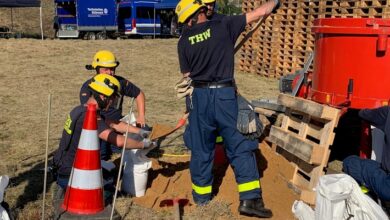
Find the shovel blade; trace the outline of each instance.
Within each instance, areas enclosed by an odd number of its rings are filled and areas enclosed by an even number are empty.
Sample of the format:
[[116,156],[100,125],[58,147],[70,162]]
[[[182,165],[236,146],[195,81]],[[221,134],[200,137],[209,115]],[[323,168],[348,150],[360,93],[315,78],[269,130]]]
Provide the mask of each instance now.
[[162,137],[163,137],[167,136],[175,131],[181,127],[177,128],[168,125],[158,124],[154,124],[153,127],[152,131],[150,135],[150,139],[152,140],[156,140]]

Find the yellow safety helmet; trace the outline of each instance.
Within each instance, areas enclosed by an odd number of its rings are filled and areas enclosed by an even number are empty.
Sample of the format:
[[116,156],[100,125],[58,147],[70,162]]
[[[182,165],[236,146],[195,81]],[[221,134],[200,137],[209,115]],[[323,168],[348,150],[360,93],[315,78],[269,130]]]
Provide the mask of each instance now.
[[203,0],[201,1],[205,4],[215,3],[217,1],[215,0]]
[[183,23],[202,7],[206,7],[206,5],[199,0],[181,0],[177,5],[175,11],[178,17],[178,21],[179,23]]
[[99,50],[94,56],[92,63],[92,68],[96,69],[98,67],[108,67],[106,68],[116,67],[120,64],[119,63],[116,59],[116,58],[112,52],[107,50]]
[[95,91],[108,97],[112,96],[114,94],[119,95],[120,89],[120,84],[118,80],[114,77],[110,75],[106,74],[98,74],[93,77],[91,82],[89,85],[90,88]]

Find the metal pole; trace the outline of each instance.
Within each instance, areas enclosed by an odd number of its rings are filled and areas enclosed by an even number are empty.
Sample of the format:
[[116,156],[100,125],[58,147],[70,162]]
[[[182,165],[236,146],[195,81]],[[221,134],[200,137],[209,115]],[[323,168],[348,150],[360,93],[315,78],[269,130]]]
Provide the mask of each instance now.
[[40,14],[40,24],[41,36],[41,40],[45,39],[44,38],[43,33],[43,28],[42,13],[42,3],[41,1]]
[[13,32],[13,9],[11,6],[11,32]]
[[48,156],[49,138],[50,123],[51,107],[51,94],[49,94],[48,97],[48,106],[47,123],[46,142],[45,161],[44,178],[43,195],[42,214],[42,220],[44,220],[45,212],[45,200],[46,190],[47,180]]
[[131,104],[129,114],[130,119],[128,122],[126,131],[125,136],[124,146],[122,148],[121,158],[120,163],[118,175],[115,189],[115,193],[114,195],[112,208],[110,218],[110,220],[112,220],[114,212],[117,195],[118,190],[119,186],[119,183],[122,170],[123,160],[128,137],[130,123],[131,117],[133,110],[134,97],[132,97],[131,100]]
[[156,30],[156,10],[154,5],[154,37],[153,37],[155,40]]

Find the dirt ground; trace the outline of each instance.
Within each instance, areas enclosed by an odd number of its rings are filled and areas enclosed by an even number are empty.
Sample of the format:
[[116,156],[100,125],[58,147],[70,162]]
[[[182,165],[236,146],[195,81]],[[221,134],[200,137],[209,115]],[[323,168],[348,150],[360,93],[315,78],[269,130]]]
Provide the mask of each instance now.
[[[189,203],[182,208],[184,213],[189,213],[194,212],[199,212],[191,197],[191,185],[187,183],[191,180],[188,168],[188,157],[180,157],[178,158],[167,158],[163,161],[159,160],[154,160],[154,166],[150,173],[151,177],[151,184],[147,190],[146,195],[142,197],[133,199],[134,203],[141,206],[158,210],[167,210],[167,207],[161,207],[165,200],[170,200],[175,198],[179,198],[183,200],[189,200]],[[286,181],[277,173],[279,168],[271,161],[274,157],[272,150],[266,143],[262,143],[259,147],[262,153],[260,164],[261,176],[261,185],[263,189],[263,194],[266,205],[274,211],[274,215],[273,219],[294,219],[291,210],[292,202],[300,197],[287,187]],[[233,219],[237,218],[244,219],[252,219],[248,217],[239,216],[237,209],[239,204],[237,187],[232,169],[225,164],[215,164],[214,170],[215,176],[213,187],[219,190],[213,199],[226,205],[230,213],[223,213],[222,219],[226,218]],[[214,219],[210,216],[205,216],[206,219]],[[210,204],[211,207],[216,206],[215,204]],[[194,216],[195,219],[200,216]]]
[[[48,95],[52,94],[49,140],[49,152],[51,153],[57,148],[65,117],[72,108],[79,103],[78,94],[82,83],[95,74],[83,68],[90,63],[95,52],[101,49],[107,49],[113,51],[121,63],[117,70],[117,74],[129,79],[142,88],[146,95],[146,107],[147,123],[151,125],[156,123],[175,125],[184,110],[184,101],[176,99],[173,86],[180,77],[176,49],[177,39],[142,39],[97,41],[51,40],[0,39],[0,58],[2,56],[0,76],[0,102],[3,106],[0,110],[0,175],[9,175],[11,179],[9,187],[6,192],[5,200],[9,203],[13,216],[19,219],[40,219],[42,199],[44,158],[45,154],[48,99]],[[162,200],[176,197],[188,199],[189,203],[182,211],[185,219],[247,219],[237,214],[238,198],[237,188],[232,171],[228,168],[220,185],[218,193],[212,203],[204,207],[195,207],[191,195],[191,185],[188,167],[189,155],[180,136],[174,140],[172,138],[184,131],[180,130],[160,144],[168,146],[153,158],[153,168],[149,174],[149,181],[146,196],[140,198],[120,197],[117,202],[117,209],[124,219],[172,219],[172,207],[164,208],[159,206]],[[291,210],[292,203],[298,196],[277,173],[272,165],[272,159],[267,159],[266,151],[262,150],[268,165],[261,180],[266,206],[272,209],[274,213],[273,219],[294,219]],[[250,100],[262,98],[274,98],[277,94],[277,80],[236,72],[236,78],[240,92]],[[46,194],[46,217],[52,216],[51,191]],[[129,110],[129,101],[126,100],[124,111]],[[268,147],[262,144],[261,148]]]

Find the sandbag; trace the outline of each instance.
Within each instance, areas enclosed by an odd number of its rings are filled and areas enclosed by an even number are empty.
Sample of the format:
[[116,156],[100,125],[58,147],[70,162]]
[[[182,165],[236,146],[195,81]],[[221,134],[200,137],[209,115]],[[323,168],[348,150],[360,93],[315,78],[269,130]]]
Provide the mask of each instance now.
[[343,220],[347,219],[352,220],[387,220],[389,219],[380,206],[368,196],[363,193],[355,180],[350,176],[346,174],[332,174],[330,175],[325,175],[321,177],[316,188],[316,205],[314,211],[307,205],[300,201],[295,201],[293,205],[292,211],[297,219],[302,220],[309,220],[313,219],[318,220]]
[[342,220],[346,219],[367,220],[374,220],[379,219],[386,220],[388,217],[379,205],[373,201],[370,197],[364,194],[355,180],[350,176],[346,174],[333,174],[331,175],[326,175],[321,177],[318,184],[316,198],[315,219],[328,220]]
[[311,220],[315,219],[315,215],[314,210],[310,209],[312,208],[306,204],[302,201],[296,201],[298,200],[294,201],[292,208],[292,211],[295,217],[299,220]]

